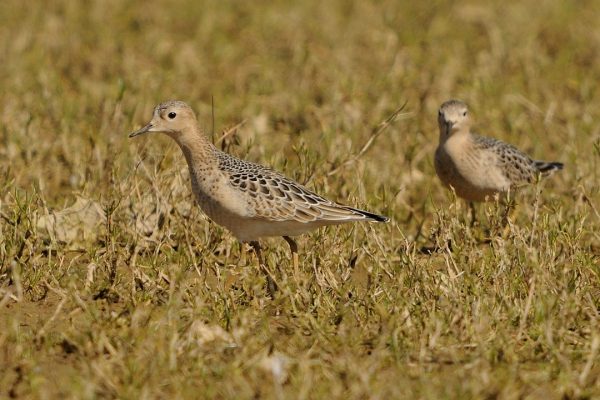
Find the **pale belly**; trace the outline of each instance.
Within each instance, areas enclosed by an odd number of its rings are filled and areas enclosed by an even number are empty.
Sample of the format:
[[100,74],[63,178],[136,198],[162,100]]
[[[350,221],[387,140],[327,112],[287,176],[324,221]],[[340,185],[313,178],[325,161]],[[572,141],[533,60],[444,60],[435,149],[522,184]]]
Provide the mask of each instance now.
[[438,176],[445,186],[452,188],[455,192],[457,196],[469,201],[486,201],[493,200],[496,195],[501,195],[510,189],[510,183],[496,165],[493,155],[479,154],[469,154],[468,150],[457,154],[450,153],[442,147],[438,147],[435,156],[435,168]]
[[318,228],[325,225],[330,225],[338,223],[343,223],[343,221],[317,221],[305,223],[291,220],[289,221],[272,221],[260,218],[244,217],[232,212],[221,205],[221,203],[213,200],[206,196],[197,195],[196,199],[200,207],[203,211],[211,220],[227,229],[239,240],[243,242],[248,242],[255,241],[263,237],[284,236],[296,236]]
[[331,225],[344,222],[328,221],[317,221],[305,223],[293,220],[285,221],[273,221],[262,218],[254,217],[248,206],[238,194],[227,185],[215,185],[213,190],[203,190],[192,178],[192,188],[197,202],[201,209],[211,220],[227,229],[239,240],[245,242],[255,241],[262,237],[281,236],[294,236],[302,234],[325,225]]

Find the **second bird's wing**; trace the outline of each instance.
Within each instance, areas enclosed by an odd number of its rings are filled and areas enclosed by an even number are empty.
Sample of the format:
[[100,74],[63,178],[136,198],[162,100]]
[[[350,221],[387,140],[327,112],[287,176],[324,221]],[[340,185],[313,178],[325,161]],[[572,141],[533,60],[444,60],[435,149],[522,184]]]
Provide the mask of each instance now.
[[538,175],[538,171],[533,160],[527,155],[515,147],[502,141],[492,138],[474,135],[474,139],[475,145],[480,149],[488,151],[494,154],[498,167],[510,182],[514,185],[518,185],[530,183],[534,181]]

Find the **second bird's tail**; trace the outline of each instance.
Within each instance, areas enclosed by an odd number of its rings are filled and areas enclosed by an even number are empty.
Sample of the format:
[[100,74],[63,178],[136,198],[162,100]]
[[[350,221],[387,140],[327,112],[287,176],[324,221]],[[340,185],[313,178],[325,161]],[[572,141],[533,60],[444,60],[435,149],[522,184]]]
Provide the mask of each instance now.
[[554,172],[555,171],[562,170],[564,166],[564,164],[559,162],[551,162],[535,161],[535,165],[539,172],[543,174],[543,175],[547,175]]

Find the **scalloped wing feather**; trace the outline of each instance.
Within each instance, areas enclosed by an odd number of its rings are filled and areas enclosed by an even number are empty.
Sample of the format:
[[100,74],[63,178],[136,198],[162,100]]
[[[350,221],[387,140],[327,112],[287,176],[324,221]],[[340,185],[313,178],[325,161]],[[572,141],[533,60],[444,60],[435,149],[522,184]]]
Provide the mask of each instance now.
[[513,185],[518,185],[532,182],[536,179],[538,172],[534,161],[529,156],[512,145],[493,138],[479,136],[475,136],[475,142],[478,147],[484,149],[494,152],[496,155],[497,162],[504,175],[508,178]]
[[242,195],[256,217],[272,221],[295,221],[305,223],[320,221],[330,221],[334,222],[364,220],[387,220],[385,218],[335,203],[320,196],[271,169],[257,164],[238,159],[225,153],[219,153],[219,168],[228,175],[230,184]]

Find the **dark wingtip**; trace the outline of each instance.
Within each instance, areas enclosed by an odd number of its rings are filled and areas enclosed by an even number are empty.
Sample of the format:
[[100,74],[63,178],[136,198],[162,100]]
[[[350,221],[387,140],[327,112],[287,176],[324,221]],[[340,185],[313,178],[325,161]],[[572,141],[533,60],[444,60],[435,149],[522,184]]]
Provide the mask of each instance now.
[[374,221],[379,222],[389,222],[390,218],[380,215],[357,209],[352,209],[355,211]]
[[381,222],[386,223],[390,221],[390,218],[386,216],[378,215],[374,214],[370,214],[373,216],[371,218],[375,220],[377,222]]
[[547,162],[537,161],[535,164],[539,171],[543,173],[550,172],[556,170],[561,170],[564,168],[564,164],[559,162]]

